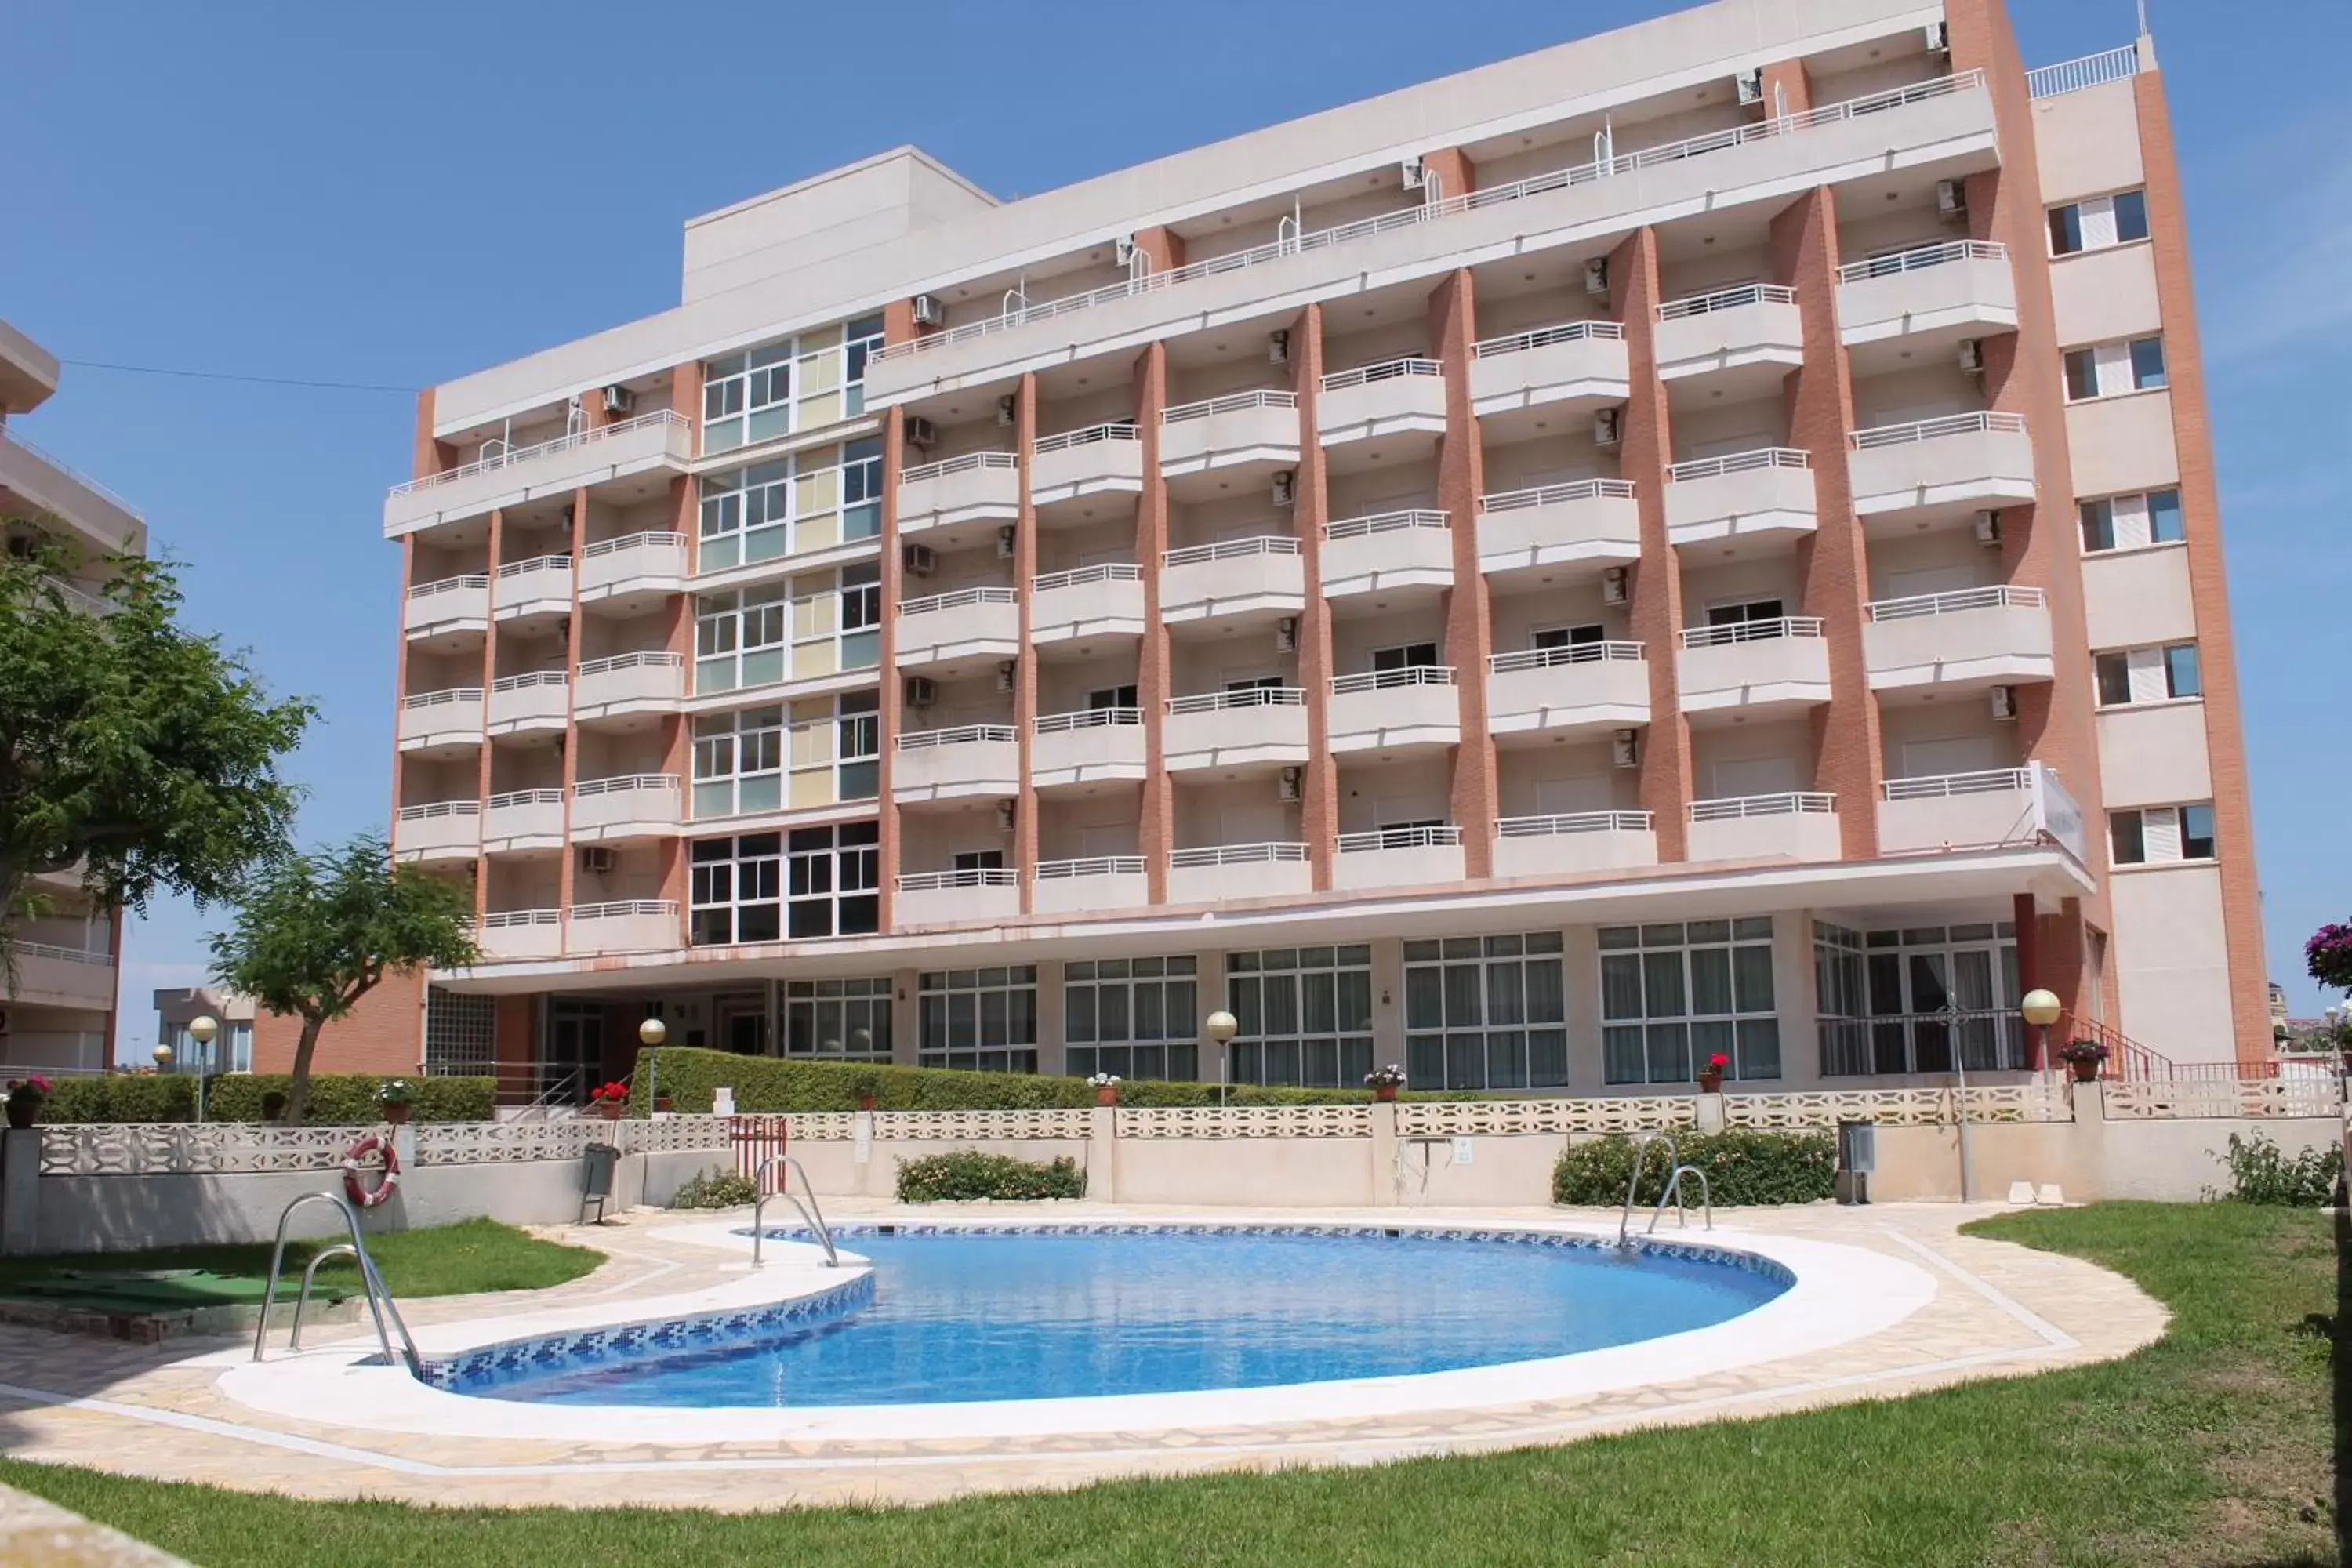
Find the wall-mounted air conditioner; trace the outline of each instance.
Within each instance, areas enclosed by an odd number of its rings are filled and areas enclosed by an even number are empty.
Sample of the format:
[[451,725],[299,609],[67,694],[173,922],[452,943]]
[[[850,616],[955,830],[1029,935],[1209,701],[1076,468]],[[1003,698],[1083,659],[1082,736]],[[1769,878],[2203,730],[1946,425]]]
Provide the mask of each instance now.
[[1936,189],[1938,214],[1948,219],[1956,220],[1967,217],[1968,210],[1965,184],[1958,179],[1938,180]]
[[928,577],[935,571],[937,563],[936,552],[931,547],[917,542],[909,542],[902,545],[901,558],[903,573],[910,576]]
[[1295,503],[1296,473],[1291,470],[1283,470],[1273,474],[1270,489],[1270,500],[1275,507],[1289,507]]
[[1608,260],[1606,257],[1595,257],[1586,260],[1583,265],[1584,289],[1588,296],[1605,297],[1609,292]]
[[580,847],[577,853],[579,868],[583,874],[601,875],[611,873],[615,864],[614,851],[609,847],[590,845]]
[[635,394],[625,385],[616,384],[604,387],[601,392],[602,407],[607,416],[620,416],[629,414],[635,406]]
[[1622,429],[1622,408],[1601,409],[1595,413],[1593,424],[1593,439],[1596,445],[1606,447],[1620,445]]
[[1763,70],[1759,68],[1739,74],[1735,79],[1735,84],[1738,102],[1743,106],[1761,104],[1764,95]]
[[1275,650],[1280,654],[1296,654],[1297,647],[1298,623],[1297,617],[1282,617],[1275,623]]
[[1015,395],[1006,394],[997,397],[995,407],[995,422],[999,427],[1012,427],[1016,422],[1017,404]]
[[938,693],[936,682],[932,679],[919,676],[907,677],[903,684],[903,698],[906,706],[914,709],[928,709],[936,703]]
[[1639,766],[1640,762],[1638,732],[1631,728],[1615,730],[1612,735],[1612,765],[1619,768],[1633,768]]
[[1998,547],[2001,542],[2000,513],[1997,510],[1980,510],[1975,516],[1973,527],[1974,537],[1979,544],[1988,548]]
[[995,805],[995,818],[997,829],[1000,833],[1011,833],[1015,826],[1017,804],[1013,799],[1001,799]]
[[999,560],[1011,560],[1015,556],[1016,529],[1014,525],[1006,524],[999,526],[996,535],[996,555]]
[[1014,690],[1018,667],[1018,660],[1010,659],[1000,661],[995,667],[995,689],[1000,693],[1010,693]]
[[1627,604],[1629,596],[1629,573],[1623,566],[1606,568],[1601,575],[1601,594],[1603,605],[1619,605]]
[[1296,765],[1282,769],[1278,780],[1278,799],[1285,803],[1296,803],[1301,801],[1303,794],[1303,770]]
[[1990,706],[1991,716],[1995,721],[2012,721],[2018,718],[2015,687],[2009,685],[1997,685],[1990,688]]
[[1402,188],[1410,192],[1423,189],[1427,177],[1424,163],[1420,157],[1404,159],[1400,164],[1400,175]]
[[1290,335],[1287,330],[1276,330],[1267,334],[1268,341],[1267,354],[1269,363],[1279,366],[1289,363]]
[[944,308],[937,297],[928,294],[918,294],[911,302],[912,320],[915,325],[922,327],[935,327],[943,323]]
[[1981,373],[1984,368],[1981,341],[1972,338],[1960,340],[1957,352],[1957,363],[1959,369],[1968,373]]
[[914,447],[927,449],[938,444],[939,435],[936,426],[929,417],[921,416],[909,416],[905,422],[904,431],[906,442]]

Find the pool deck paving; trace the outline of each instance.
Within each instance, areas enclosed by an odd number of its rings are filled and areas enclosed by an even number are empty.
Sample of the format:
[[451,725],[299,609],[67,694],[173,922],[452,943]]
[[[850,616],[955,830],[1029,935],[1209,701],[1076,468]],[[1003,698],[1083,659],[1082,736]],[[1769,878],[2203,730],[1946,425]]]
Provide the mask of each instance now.
[[[975,1491],[1072,1487],[1112,1477],[1386,1461],[1413,1456],[1525,1447],[1648,1426],[1760,1415],[2121,1357],[2161,1334],[2166,1311],[2131,1282],[2084,1261],[1959,1234],[1964,1222],[2006,1210],[2000,1205],[1907,1204],[1721,1212],[1719,1240],[1775,1237],[1863,1248],[1920,1268],[1935,1282],[1932,1298],[1893,1327],[1830,1347],[1675,1381],[1545,1400],[1405,1415],[1333,1416],[1305,1408],[1275,1423],[1006,1437],[654,1442],[583,1432],[561,1440],[373,1430],[363,1408],[335,1423],[272,1414],[229,1395],[220,1381],[245,1360],[233,1341],[174,1340],[157,1346],[103,1342],[0,1322],[0,1448],[18,1458],[319,1499],[366,1497],[459,1506],[672,1506],[747,1510],[791,1505],[932,1501]],[[464,1321],[604,1307],[625,1318],[628,1303],[740,1284],[745,1264],[706,1240],[719,1215],[635,1211],[607,1226],[551,1228],[541,1234],[604,1250],[609,1260],[588,1278],[546,1290],[404,1301],[402,1311],[428,1346]],[[1547,1209],[1173,1210],[1094,1204],[926,1205],[919,1209],[838,1203],[831,1217],[861,1220],[963,1219],[998,1222],[1142,1220],[1479,1226],[1572,1221],[1615,1226],[1615,1212]],[[350,1356],[354,1332],[342,1325],[307,1340],[303,1354]]]

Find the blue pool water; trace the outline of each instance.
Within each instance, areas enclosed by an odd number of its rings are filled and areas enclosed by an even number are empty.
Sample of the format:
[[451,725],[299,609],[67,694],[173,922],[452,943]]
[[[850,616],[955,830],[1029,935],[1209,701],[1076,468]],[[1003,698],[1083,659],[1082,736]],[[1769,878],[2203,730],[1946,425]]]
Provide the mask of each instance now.
[[856,1234],[842,1243],[875,1264],[873,1297],[835,1318],[745,1342],[509,1370],[473,1392],[538,1403],[684,1406],[803,1406],[980,1401],[1234,1388],[1440,1371],[1567,1354],[1715,1324],[1753,1309],[1788,1288],[1785,1274],[1654,1252],[1624,1260],[1603,1249],[1501,1240],[1352,1235],[995,1233]]

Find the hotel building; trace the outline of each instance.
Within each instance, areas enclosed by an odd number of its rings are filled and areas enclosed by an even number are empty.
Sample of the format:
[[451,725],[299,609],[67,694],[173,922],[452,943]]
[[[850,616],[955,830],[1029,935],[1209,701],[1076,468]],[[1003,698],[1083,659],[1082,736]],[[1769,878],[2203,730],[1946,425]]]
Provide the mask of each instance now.
[[[425,393],[411,478],[384,504],[403,576],[394,842],[400,858],[472,882],[485,960],[330,1032],[326,1063],[502,1072],[522,1094],[625,1069],[649,1011],[678,1045],[955,1067],[1344,1085],[1392,1060],[1420,1087],[1605,1090],[1685,1082],[1718,1050],[1735,1084],[1823,1088],[2031,1068],[2017,998],[2042,985],[2141,1071],[2255,1060],[2271,1048],[2229,610],[2179,176],[2151,43],[2028,72],[1997,0],[1725,0],[1010,202],[903,148],[688,222],[677,307]],[[1227,1063],[1200,1035],[1216,1006],[1242,1022]]]

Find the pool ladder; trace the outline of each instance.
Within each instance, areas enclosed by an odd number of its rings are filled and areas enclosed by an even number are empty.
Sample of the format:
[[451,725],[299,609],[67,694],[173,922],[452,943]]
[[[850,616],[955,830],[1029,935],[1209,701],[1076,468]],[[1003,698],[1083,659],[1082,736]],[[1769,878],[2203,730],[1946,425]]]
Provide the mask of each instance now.
[[341,1194],[323,1190],[298,1195],[280,1214],[264,1297],[257,1321],[252,1360],[264,1360],[267,1321],[282,1273],[290,1217],[308,1204],[327,1203],[342,1217],[350,1241],[322,1248],[307,1263],[297,1296],[289,1349],[299,1352],[302,1318],[320,1265],[332,1258],[351,1257],[359,1268],[364,1298],[373,1321],[386,1364],[395,1361],[389,1327],[397,1330],[402,1346],[402,1357],[413,1376],[423,1378],[422,1362],[415,1342],[363,1241],[356,1212]]
[[[753,1266],[760,1267],[764,1236],[763,1217],[764,1205],[772,1195],[782,1195],[791,1203],[817,1238],[825,1254],[825,1267],[839,1267],[839,1260],[834,1239],[823,1216],[814,1189],[797,1159],[787,1155],[771,1155],[762,1160],[755,1170],[754,1239]],[[808,1194],[806,1204],[785,1184],[772,1194],[767,1191],[767,1175],[770,1168],[781,1163],[786,1167],[788,1175],[796,1175]]]
[[1680,1162],[1678,1145],[1672,1132],[1637,1134],[1634,1145],[1633,1163],[1622,1207],[1618,1244],[1619,1249],[1631,1249],[1630,1220],[1641,1175],[1648,1163],[1648,1150],[1663,1140],[1668,1173],[1667,1180],[1653,1210],[1644,1235],[1653,1234],[1669,1199],[1674,1202],[1681,1226],[1687,1228],[1687,1206],[1680,1185],[1685,1175],[1696,1178],[1700,1185],[1706,1229],[1712,1231],[1711,1190],[1705,1172]]

